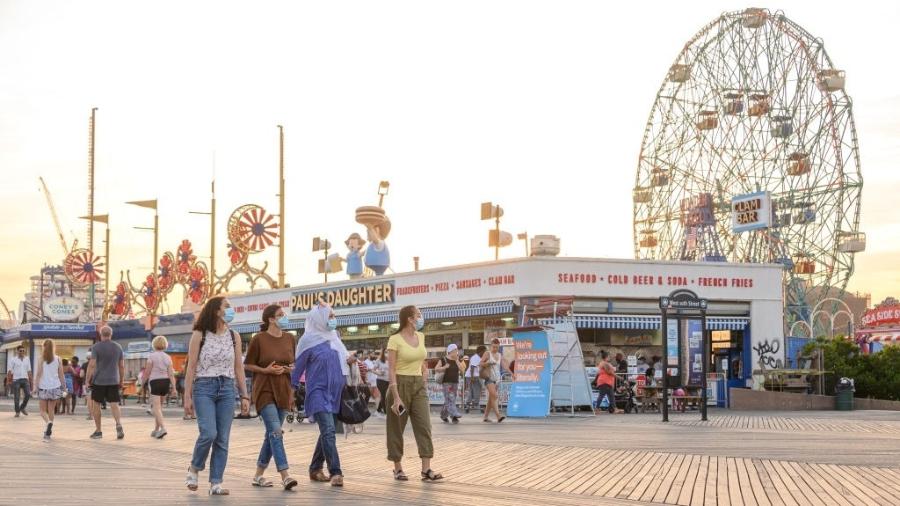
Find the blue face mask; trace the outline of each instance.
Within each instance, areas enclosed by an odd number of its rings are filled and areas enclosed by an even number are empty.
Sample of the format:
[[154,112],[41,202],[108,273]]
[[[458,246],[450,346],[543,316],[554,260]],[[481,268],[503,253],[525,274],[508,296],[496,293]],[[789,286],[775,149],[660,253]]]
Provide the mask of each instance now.
[[420,317],[416,319],[415,326],[416,330],[422,330],[423,327],[424,329],[425,322],[423,317]]
[[328,320],[327,324],[329,329],[333,331],[334,330],[336,330],[337,326],[337,320],[334,318],[332,318]]
[[277,319],[277,324],[280,328],[284,329],[289,323],[289,319],[286,314],[281,316],[281,317]]
[[233,321],[235,315],[235,311],[233,308],[229,307],[224,310],[224,312],[223,319],[225,323],[229,323]]

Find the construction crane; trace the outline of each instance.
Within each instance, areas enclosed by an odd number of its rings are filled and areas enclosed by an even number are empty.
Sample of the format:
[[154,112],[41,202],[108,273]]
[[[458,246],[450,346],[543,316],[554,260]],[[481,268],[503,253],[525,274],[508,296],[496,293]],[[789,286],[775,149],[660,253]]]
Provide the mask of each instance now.
[[60,243],[64,251],[64,256],[66,256],[73,250],[74,250],[77,244],[77,239],[74,240],[71,248],[68,247],[54,206],[50,192],[43,178],[39,176],[39,180],[42,186],[43,191],[55,225]]

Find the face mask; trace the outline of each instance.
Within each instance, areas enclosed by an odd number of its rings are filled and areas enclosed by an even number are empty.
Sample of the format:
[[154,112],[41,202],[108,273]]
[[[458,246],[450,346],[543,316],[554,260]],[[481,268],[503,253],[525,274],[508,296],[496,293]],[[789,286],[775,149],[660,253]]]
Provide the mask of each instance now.
[[277,319],[277,324],[280,328],[284,329],[289,323],[289,319],[286,314],[281,316],[281,317]]
[[329,319],[327,324],[329,329],[333,331],[334,330],[336,330],[337,326],[337,320],[334,318],[330,318],[332,319]]
[[423,327],[424,329],[425,322],[423,317],[418,317],[420,318],[417,318],[415,323],[415,327],[417,331],[422,329]]
[[233,321],[235,315],[235,311],[234,309],[229,307],[224,310],[224,312],[223,319],[225,323],[229,323]]

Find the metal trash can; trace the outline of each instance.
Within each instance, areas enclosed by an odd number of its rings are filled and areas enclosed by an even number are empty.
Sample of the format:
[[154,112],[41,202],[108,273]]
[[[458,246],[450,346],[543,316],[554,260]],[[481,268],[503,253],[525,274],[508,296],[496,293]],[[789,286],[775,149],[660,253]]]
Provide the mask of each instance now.
[[838,382],[835,388],[835,409],[839,411],[850,411],[854,409],[854,393],[855,391],[854,380],[849,378],[843,377]]

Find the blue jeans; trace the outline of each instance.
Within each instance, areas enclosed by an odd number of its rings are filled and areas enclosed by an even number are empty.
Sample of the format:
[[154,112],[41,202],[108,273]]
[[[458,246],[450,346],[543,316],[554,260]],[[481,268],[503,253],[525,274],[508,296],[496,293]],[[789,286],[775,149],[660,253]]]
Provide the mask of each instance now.
[[265,436],[258,459],[257,466],[261,468],[266,468],[274,456],[277,471],[287,470],[289,468],[283,440],[282,426],[288,410],[279,409],[275,403],[268,403],[257,412],[264,423],[266,429]]
[[[22,379],[13,380],[12,386],[14,393],[14,410],[17,415],[20,411],[24,411],[30,398],[31,398],[29,381],[26,377]],[[20,396],[20,388],[24,393],[24,399],[21,404],[19,404]]]
[[330,476],[342,475],[339,457],[336,445],[335,419],[334,414],[325,412],[318,412],[314,416],[319,428],[320,435],[317,441],[309,471],[311,474],[322,469],[324,464],[327,462]]
[[198,377],[193,384],[193,400],[200,433],[195,445],[191,462],[192,467],[199,471],[205,469],[206,461],[211,449],[209,483],[214,484],[222,483],[225,468],[227,463],[229,439],[235,406],[234,388],[234,380],[229,377]]

